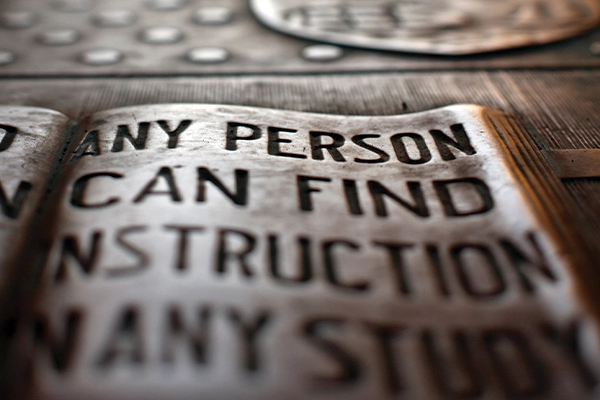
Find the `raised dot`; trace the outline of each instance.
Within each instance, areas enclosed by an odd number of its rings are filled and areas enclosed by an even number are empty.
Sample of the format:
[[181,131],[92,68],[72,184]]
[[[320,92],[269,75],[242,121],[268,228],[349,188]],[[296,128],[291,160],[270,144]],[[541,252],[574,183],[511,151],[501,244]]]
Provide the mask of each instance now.
[[84,63],[90,65],[107,65],[114,64],[120,62],[123,58],[123,54],[119,51],[115,49],[97,49],[93,50],[89,50],[84,52],[80,55],[80,60]]
[[322,62],[329,61],[333,61],[339,59],[343,56],[343,49],[339,47],[331,45],[311,45],[306,47],[302,50],[301,55],[304,59],[311,61],[318,61]]
[[225,62],[230,56],[229,52],[225,49],[217,47],[201,47],[190,50],[187,54],[187,60],[194,63],[205,64],[212,64]]
[[205,7],[197,10],[193,16],[193,20],[196,24],[201,25],[218,25],[225,24],[231,21],[233,17],[233,12],[225,7]]
[[600,41],[597,41],[591,44],[589,49],[592,54],[596,56],[600,56]]
[[170,44],[175,43],[183,39],[184,35],[183,35],[182,31],[177,28],[171,27],[154,27],[152,28],[148,28],[142,31],[139,36],[140,40],[146,43],[153,44]]
[[0,15],[0,26],[5,28],[16,29],[23,29],[28,28],[34,25],[37,19],[35,13],[28,11],[14,11],[10,12],[5,12]]
[[16,57],[14,53],[10,51],[4,50],[0,50],[0,65],[5,65],[13,63],[16,59]]
[[54,29],[43,32],[37,36],[37,40],[41,43],[47,45],[67,45],[72,44],[76,42],[80,39],[80,35],[78,31],[71,29]]
[[134,23],[136,19],[136,15],[133,11],[124,9],[112,9],[102,11],[93,16],[92,21],[96,26],[101,27],[111,28],[122,27],[128,26]]
[[150,0],[146,2],[147,7],[153,10],[164,11],[172,11],[177,10],[183,8],[187,4],[187,0]]
[[66,12],[83,12],[88,11],[93,8],[94,4],[93,0],[58,0],[53,3],[55,9],[59,11]]

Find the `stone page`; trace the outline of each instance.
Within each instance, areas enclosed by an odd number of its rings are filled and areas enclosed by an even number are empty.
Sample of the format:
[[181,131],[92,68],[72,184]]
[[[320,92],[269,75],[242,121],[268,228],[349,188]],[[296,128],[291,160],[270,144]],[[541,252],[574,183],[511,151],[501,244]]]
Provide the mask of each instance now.
[[192,399],[375,399],[512,398],[591,399],[598,377],[598,347],[596,326],[577,275],[570,232],[558,232],[553,225],[564,214],[544,197],[529,173],[540,166],[526,145],[514,145],[521,135],[513,120],[499,112],[473,105],[459,105],[413,114],[380,117],[327,115],[225,105],[170,104],[122,108],[97,113],[84,121],[65,160],[51,212],[47,213],[39,252],[48,251],[26,311],[18,319],[7,362],[13,397],[39,399]]
[[0,111],[0,278],[0,288],[6,287],[10,267],[15,265],[20,253],[27,250],[23,248],[27,234],[41,200],[45,192],[51,169],[61,149],[67,128],[68,118],[58,112],[42,108],[11,106],[1,106]]

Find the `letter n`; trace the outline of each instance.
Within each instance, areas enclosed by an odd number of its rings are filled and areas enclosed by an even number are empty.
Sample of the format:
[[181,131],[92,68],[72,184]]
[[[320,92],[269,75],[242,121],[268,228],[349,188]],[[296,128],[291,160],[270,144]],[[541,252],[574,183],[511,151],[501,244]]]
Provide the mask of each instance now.
[[26,199],[27,195],[33,186],[29,182],[21,181],[15,193],[10,200],[8,198],[0,182],[0,208],[3,214],[7,217],[13,219],[17,219],[20,213]]
[[81,268],[82,272],[86,275],[90,275],[94,272],[100,253],[100,249],[103,236],[102,231],[95,231],[92,234],[87,254],[81,249],[78,238],[75,236],[67,236],[63,238],[61,252],[57,270],[54,275],[54,281],[57,283],[65,281],[68,276],[69,263],[68,263],[67,259],[72,258]]
[[119,152],[123,150],[124,144],[124,139],[127,139],[133,146],[137,150],[141,150],[145,149],[148,132],[150,127],[150,123],[146,122],[141,122],[138,126],[138,134],[135,138],[130,134],[129,126],[125,125],[119,125],[117,131],[116,135],[111,152]]
[[[518,275],[522,288],[528,293],[534,293],[545,283],[555,283],[560,279],[555,274],[550,265],[549,261],[546,257],[537,236],[531,232],[527,234],[526,240],[518,240],[519,244],[504,237],[500,242],[501,246]],[[524,250],[524,248],[529,245],[530,250]]]
[[[31,326],[34,346],[33,353],[35,354],[42,351],[49,355],[51,366],[55,371],[63,373],[67,371],[73,363],[73,359],[76,354],[76,347],[81,331],[82,324],[84,316],[81,310],[73,309],[61,315],[61,321],[59,330],[56,324],[51,322],[49,316],[43,316],[39,315],[34,317]],[[35,357],[29,361],[35,362]]]
[[471,145],[469,138],[462,124],[453,124],[450,128],[454,136],[454,139],[448,136],[439,130],[430,130],[430,133],[434,140],[440,154],[444,161],[450,161],[456,159],[456,157],[450,149],[451,146],[467,155],[472,155],[476,154],[476,150]]
[[197,202],[205,202],[206,198],[205,191],[205,182],[209,181],[235,204],[243,206],[247,205],[248,197],[248,188],[249,174],[247,170],[235,170],[235,177],[236,191],[234,193],[227,189],[223,184],[208,168],[200,167],[198,170],[198,183]]

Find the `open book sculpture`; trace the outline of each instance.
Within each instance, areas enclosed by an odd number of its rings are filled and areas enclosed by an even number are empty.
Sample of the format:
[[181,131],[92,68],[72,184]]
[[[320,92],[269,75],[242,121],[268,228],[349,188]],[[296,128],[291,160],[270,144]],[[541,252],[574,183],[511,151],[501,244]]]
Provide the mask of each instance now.
[[2,386],[15,398],[65,399],[160,398],[337,398],[352,399],[519,398],[590,399],[597,380],[598,341],[594,292],[589,286],[598,280],[562,207],[570,201],[550,167],[513,118],[501,112],[471,105],[458,105],[421,113],[393,116],[339,116],[222,105],[166,104],[100,111],[75,124],[55,111],[22,107],[0,107],[0,157],[2,261]]

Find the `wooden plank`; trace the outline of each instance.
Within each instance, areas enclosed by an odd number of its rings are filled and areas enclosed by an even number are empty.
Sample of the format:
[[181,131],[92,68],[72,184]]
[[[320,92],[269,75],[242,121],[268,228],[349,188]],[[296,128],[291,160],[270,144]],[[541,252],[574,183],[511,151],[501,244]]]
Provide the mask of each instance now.
[[560,178],[589,178],[600,177],[600,149],[577,149],[573,150],[548,150],[542,151]]

